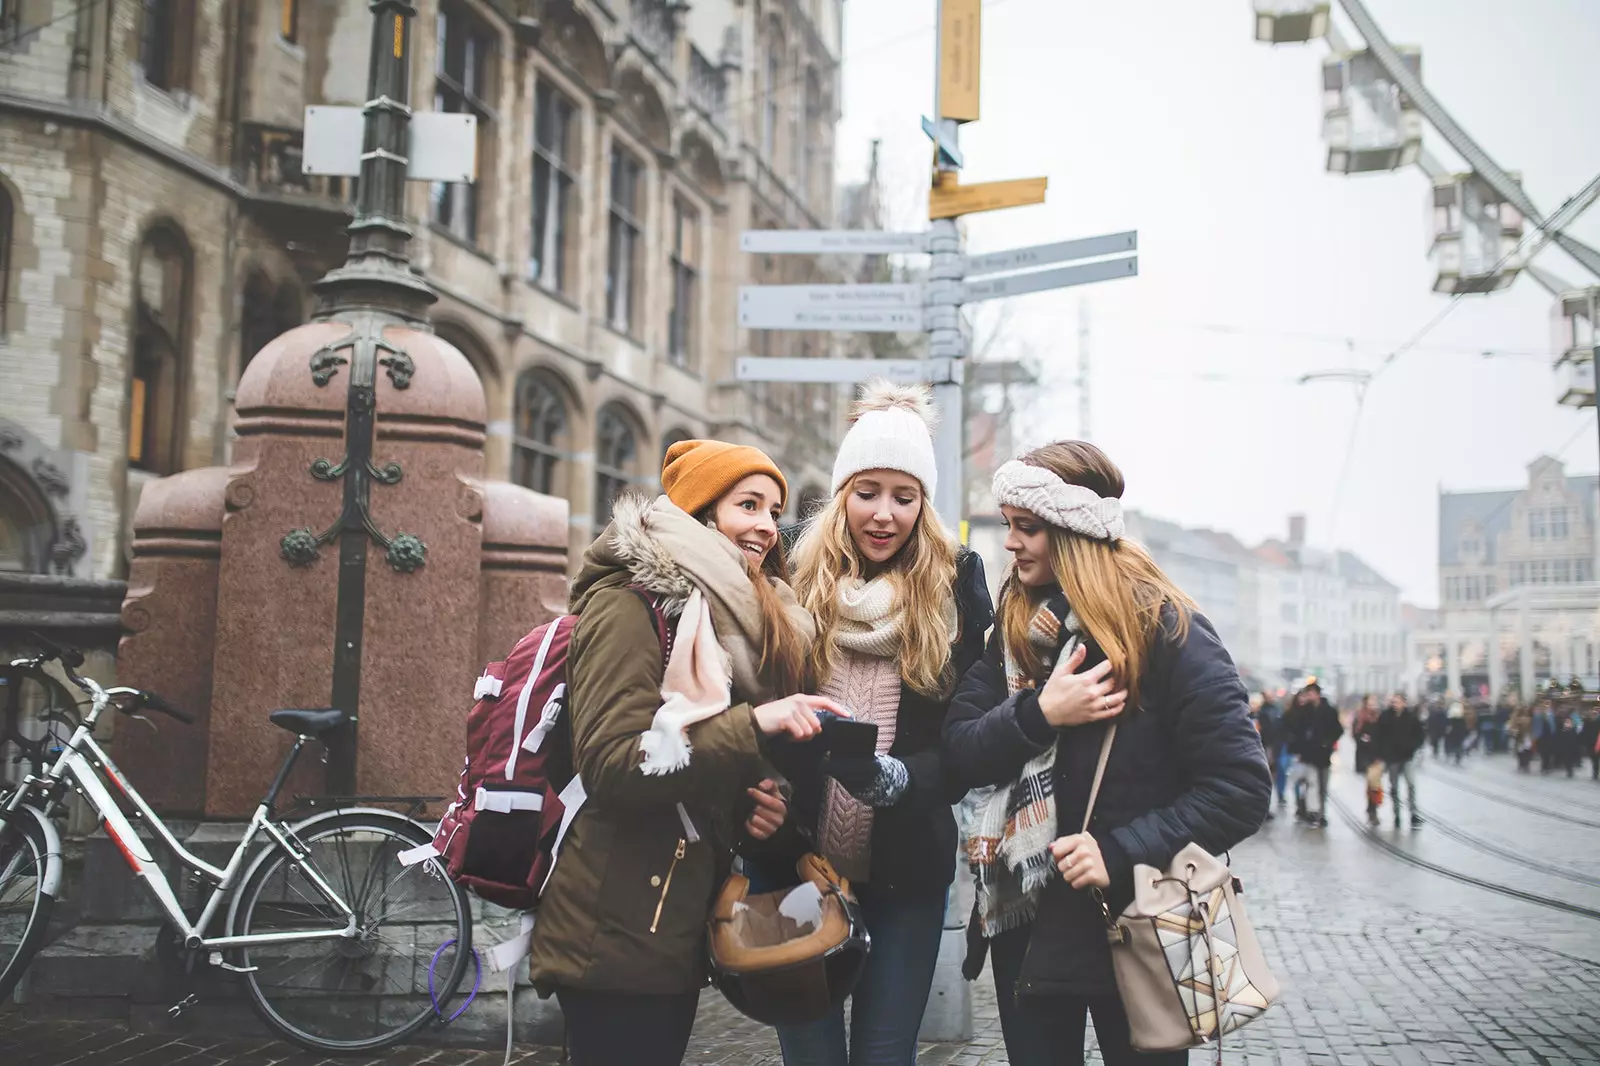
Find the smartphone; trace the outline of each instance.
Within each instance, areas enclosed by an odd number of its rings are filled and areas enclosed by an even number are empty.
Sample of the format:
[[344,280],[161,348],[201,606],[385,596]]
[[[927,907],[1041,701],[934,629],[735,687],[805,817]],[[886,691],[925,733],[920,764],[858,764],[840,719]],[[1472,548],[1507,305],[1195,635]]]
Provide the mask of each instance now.
[[878,728],[876,724],[848,719],[831,717],[823,721],[821,738],[825,749],[831,756],[846,757],[858,756],[870,757],[876,754]]

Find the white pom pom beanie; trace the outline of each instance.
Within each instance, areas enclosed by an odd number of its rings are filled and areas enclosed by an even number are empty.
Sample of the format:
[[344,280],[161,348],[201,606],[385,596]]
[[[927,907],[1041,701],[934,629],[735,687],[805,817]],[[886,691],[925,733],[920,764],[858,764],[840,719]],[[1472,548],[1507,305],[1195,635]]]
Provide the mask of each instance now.
[[938,474],[931,432],[934,410],[927,388],[894,386],[884,381],[868,384],[854,409],[854,422],[842,441],[833,470],[832,489],[836,494],[854,476],[867,470],[884,469],[904,472],[918,479],[927,498],[936,494]]

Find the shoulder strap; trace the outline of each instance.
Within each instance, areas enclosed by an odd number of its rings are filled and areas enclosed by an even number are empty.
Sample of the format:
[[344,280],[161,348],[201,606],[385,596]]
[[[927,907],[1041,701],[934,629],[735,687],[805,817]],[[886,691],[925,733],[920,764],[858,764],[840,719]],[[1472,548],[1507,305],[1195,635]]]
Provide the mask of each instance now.
[[1087,832],[1100,789],[1118,724],[1113,720],[1109,724],[1102,742],[1088,803],[1080,833]]
[[637,595],[648,609],[657,636],[664,665],[670,655],[671,635],[664,613],[653,596],[643,588],[637,585],[626,586]]

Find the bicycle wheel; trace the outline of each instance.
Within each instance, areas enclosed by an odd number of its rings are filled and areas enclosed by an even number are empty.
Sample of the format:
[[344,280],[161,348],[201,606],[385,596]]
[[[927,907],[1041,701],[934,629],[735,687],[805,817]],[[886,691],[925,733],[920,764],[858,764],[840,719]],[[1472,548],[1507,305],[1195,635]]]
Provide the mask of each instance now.
[[38,949],[45,934],[54,901],[44,890],[45,865],[48,860],[44,835],[28,815],[18,813],[12,821],[0,822],[0,1002],[7,1000]]
[[469,897],[450,878],[436,857],[406,867],[397,856],[432,839],[423,828],[400,816],[352,812],[295,831],[308,856],[303,864],[276,847],[241,888],[232,935],[255,936],[344,925],[343,917],[307,876],[306,867],[313,868],[355,911],[357,932],[353,937],[251,946],[236,951],[251,1001],[266,1023],[296,1044],[325,1053],[355,1053],[387,1047],[420,1029],[436,1016],[429,989],[430,979],[441,1004],[453,994],[469,963],[472,919]]

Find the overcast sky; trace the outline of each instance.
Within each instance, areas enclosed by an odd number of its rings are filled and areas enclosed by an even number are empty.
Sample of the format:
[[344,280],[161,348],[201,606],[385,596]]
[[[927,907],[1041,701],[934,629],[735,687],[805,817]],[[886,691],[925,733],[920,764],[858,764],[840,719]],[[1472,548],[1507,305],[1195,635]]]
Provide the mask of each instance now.
[[[1427,179],[1416,169],[1346,178],[1325,173],[1319,68],[1328,46],[1255,44],[1249,0],[987,0],[982,31],[982,117],[962,130],[966,182],[1048,175],[1047,204],[969,217],[969,248],[978,252],[1128,229],[1140,231],[1139,278],[1018,298],[1010,327],[1019,345],[1053,369],[1055,400],[1036,436],[1078,436],[1076,378],[1078,300],[1086,297],[1091,321],[1093,437],[1126,472],[1129,504],[1155,516],[1227,530],[1252,543],[1283,532],[1288,513],[1305,512],[1314,545],[1354,549],[1422,605],[1437,603],[1437,491],[1524,485],[1526,465],[1541,453],[1561,454],[1574,474],[1599,467],[1594,414],[1558,407],[1550,363],[1552,298],[1528,276],[1501,294],[1464,298],[1421,344],[1373,380],[1359,419],[1352,386],[1295,384],[1306,371],[1376,366],[1449,304],[1432,290]],[[1440,101],[1501,166],[1522,173],[1528,194],[1547,215],[1600,171],[1595,69],[1600,57],[1600,2],[1575,0],[1367,0],[1391,42],[1421,46],[1423,78]],[[887,173],[907,191],[924,182],[928,148],[918,117],[931,111],[935,0],[847,0],[840,180],[860,180],[871,138],[882,138]],[[1576,285],[1585,275],[1564,254],[1547,250],[1537,262]],[[1572,228],[1574,235],[1600,245],[1600,206]],[[1430,130],[1427,145],[1449,167],[1460,161]]]

